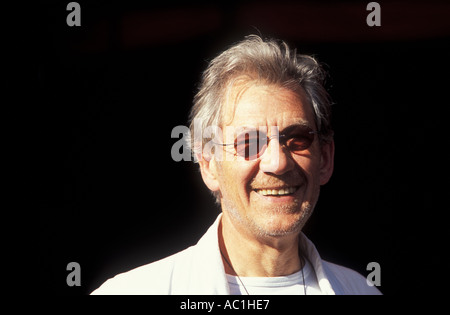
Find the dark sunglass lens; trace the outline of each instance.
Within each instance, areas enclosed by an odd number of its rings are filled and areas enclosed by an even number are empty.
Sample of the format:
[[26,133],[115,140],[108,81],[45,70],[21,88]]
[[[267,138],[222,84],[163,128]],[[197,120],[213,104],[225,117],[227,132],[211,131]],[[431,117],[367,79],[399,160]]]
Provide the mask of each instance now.
[[[235,143],[235,148],[237,155],[243,157],[247,160],[253,160],[259,157],[260,153],[264,146],[265,139],[267,138],[266,135],[261,134],[257,131],[251,131],[240,135],[236,138]],[[260,138],[264,136],[264,139]]]
[[315,134],[310,131],[305,130],[305,131],[295,133],[288,137],[287,142],[286,140],[286,145],[289,149],[291,152],[298,153],[307,149],[310,147],[314,139],[314,135]]

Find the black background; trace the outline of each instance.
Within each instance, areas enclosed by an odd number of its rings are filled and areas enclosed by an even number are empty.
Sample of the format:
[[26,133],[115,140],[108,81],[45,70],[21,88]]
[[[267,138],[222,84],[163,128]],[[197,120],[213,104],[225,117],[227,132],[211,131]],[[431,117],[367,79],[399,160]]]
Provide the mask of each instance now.
[[[220,212],[201,180],[197,166],[191,162],[174,162],[170,154],[172,146],[178,139],[170,138],[174,126],[185,125],[201,73],[213,57],[233,43],[252,33],[283,39],[302,53],[312,54],[324,63],[330,74],[327,87],[334,101],[333,118],[336,147],[335,172],[330,182],[324,187],[314,214],[304,230],[316,245],[323,258],[347,266],[367,276],[366,265],[373,260],[381,265],[381,291],[386,294],[416,293],[439,284],[438,279],[433,275],[444,267],[444,206],[439,207],[434,200],[433,178],[440,178],[434,167],[439,153],[435,138],[438,126],[433,117],[446,115],[448,74],[449,6],[442,2],[379,1],[382,14],[380,27],[369,27],[366,23],[368,1],[320,2],[219,2],[195,1],[185,5],[169,1],[164,4],[133,2],[81,1],[81,27],[69,27],[66,23],[68,1],[43,1],[39,8],[43,17],[37,27],[39,47],[35,77],[40,105],[35,132],[38,143],[36,186],[40,210],[40,255],[41,293],[71,295],[91,293],[109,277],[164,257],[196,243]],[[66,265],[73,260],[81,265],[81,287],[68,287]]]

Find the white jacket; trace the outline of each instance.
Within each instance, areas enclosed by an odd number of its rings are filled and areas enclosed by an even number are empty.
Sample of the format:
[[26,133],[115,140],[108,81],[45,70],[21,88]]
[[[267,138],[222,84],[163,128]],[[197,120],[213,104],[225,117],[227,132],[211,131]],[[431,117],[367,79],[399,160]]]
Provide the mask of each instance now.
[[[206,295],[213,294],[228,295],[230,292],[219,248],[218,235],[218,227],[221,217],[221,213],[214,223],[196,244],[180,252],[156,262],[145,265],[115,276],[107,281],[91,294],[96,295],[117,295],[130,294],[134,295],[153,294]],[[319,286],[323,294],[334,295],[341,294],[382,294],[376,287],[368,285],[365,278],[353,270],[322,260],[319,255],[314,245],[302,232],[300,238],[300,248],[315,270]]]

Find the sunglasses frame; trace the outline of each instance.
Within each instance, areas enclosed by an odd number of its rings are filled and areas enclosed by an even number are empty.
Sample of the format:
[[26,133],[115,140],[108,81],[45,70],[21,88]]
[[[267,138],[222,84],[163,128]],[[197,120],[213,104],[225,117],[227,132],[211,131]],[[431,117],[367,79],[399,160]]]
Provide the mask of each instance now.
[[[275,138],[278,138],[280,145],[286,148],[291,152],[295,154],[298,153],[290,150],[286,142],[292,139],[292,134],[296,134],[294,133],[284,132],[279,134],[278,132],[271,136],[267,136],[267,141],[261,148],[258,144],[257,149],[257,154],[248,157],[244,155],[239,154],[237,147],[238,146],[237,142],[239,137],[243,134],[247,134],[249,132],[243,132],[235,138],[234,143],[220,143],[214,142],[214,144],[219,146],[226,147],[233,146],[234,152],[234,156],[238,156],[243,158],[247,161],[253,161],[259,159],[265,152],[268,146],[270,141]],[[310,144],[306,147],[299,151],[304,151],[308,149],[315,140],[315,134],[319,135],[321,131],[315,131],[308,126],[300,126],[311,130],[306,132],[313,135],[313,137]],[[292,126],[295,128],[299,128],[299,126]],[[290,128],[288,126],[285,130]],[[286,140],[281,140],[285,138]]]

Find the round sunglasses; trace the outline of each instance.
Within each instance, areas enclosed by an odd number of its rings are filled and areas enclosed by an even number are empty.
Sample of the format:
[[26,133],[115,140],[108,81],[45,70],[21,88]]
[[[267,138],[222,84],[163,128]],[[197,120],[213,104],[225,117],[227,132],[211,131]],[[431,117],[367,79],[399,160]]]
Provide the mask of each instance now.
[[220,145],[224,147],[233,147],[235,156],[241,157],[248,161],[257,159],[262,156],[271,140],[277,138],[280,144],[286,148],[291,152],[295,154],[299,154],[308,149],[314,141],[315,137],[320,132],[312,130],[309,126],[303,125],[295,125],[285,128],[282,133],[274,132],[276,133],[268,137],[266,132],[262,130],[248,130],[239,134],[235,139],[233,143],[215,143],[216,145]]

